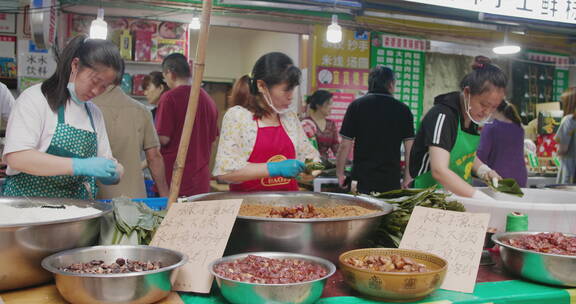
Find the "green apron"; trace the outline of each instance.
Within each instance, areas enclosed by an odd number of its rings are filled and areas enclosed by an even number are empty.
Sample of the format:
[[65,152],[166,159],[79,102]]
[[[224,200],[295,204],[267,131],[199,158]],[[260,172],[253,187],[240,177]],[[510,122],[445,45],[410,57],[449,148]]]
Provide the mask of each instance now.
[[[474,135],[464,132],[461,127],[459,122],[456,141],[450,154],[449,168],[460,177],[470,184],[472,184],[472,169],[480,139],[480,135]],[[414,187],[417,188],[425,188],[437,185],[441,186],[432,176],[431,169],[429,171],[415,178]]]
[[[55,176],[36,176],[24,173],[20,173],[15,175],[7,177],[4,187],[3,195],[8,196],[51,197],[59,198],[92,199],[96,196],[97,189],[94,177],[82,176],[69,176],[65,175]],[[97,137],[92,116],[86,104],[85,106],[86,110],[90,120],[93,132],[75,128],[65,123],[65,110],[64,106],[60,107],[58,111],[58,123],[56,127],[55,132],[46,153],[57,156],[72,158],[84,158],[95,157],[97,154]]]

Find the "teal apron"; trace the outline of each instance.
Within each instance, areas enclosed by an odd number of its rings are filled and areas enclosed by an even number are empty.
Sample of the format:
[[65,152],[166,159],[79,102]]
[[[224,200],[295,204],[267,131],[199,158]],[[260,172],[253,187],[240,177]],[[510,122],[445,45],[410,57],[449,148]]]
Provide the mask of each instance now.
[[[461,127],[459,122],[456,141],[450,154],[449,168],[460,177],[470,184],[472,184],[472,169],[480,139],[480,135],[474,135],[464,132]],[[429,171],[415,178],[414,184],[415,188],[425,188],[440,184],[432,177],[432,170],[430,169]]]
[[[82,176],[69,176],[65,175],[55,176],[36,176],[24,173],[20,173],[15,175],[7,177],[4,187],[3,195],[10,196],[47,197],[82,199],[93,199],[96,195],[97,189],[94,177]],[[86,104],[85,106],[86,110],[90,120],[93,132],[75,128],[65,123],[65,108],[63,106],[58,109],[58,123],[56,127],[55,132],[46,153],[57,156],[72,158],[87,158],[97,156],[97,137],[92,116]]]

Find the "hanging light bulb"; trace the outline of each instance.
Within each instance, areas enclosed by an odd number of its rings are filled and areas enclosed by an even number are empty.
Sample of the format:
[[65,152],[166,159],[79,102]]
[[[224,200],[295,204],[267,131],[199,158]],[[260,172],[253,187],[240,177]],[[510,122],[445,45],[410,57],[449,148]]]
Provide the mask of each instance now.
[[200,18],[198,16],[194,16],[189,24],[189,29],[195,30],[199,30],[201,26]]
[[107,24],[104,20],[104,9],[100,7],[98,10],[98,14],[96,19],[92,21],[90,29],[90,33],[89,37],[92,39],[106,39],[107,37],[108,29]]
[[338,24],[338,18],[336,14],[335,14],[333,15],[332,16],[332,21],[331,25],[328,26],[326,34],[326,40],[331,43],[340,43],[342,40],[342,30],[341,28]]
[[502,44],[494,47],[493,50],[494,53],[500,55],[508,55],[515,54],[521,51],[521,47],[520,46],[515,44],[508,41],[508,29],[506,29],[504,35],[504,39]]

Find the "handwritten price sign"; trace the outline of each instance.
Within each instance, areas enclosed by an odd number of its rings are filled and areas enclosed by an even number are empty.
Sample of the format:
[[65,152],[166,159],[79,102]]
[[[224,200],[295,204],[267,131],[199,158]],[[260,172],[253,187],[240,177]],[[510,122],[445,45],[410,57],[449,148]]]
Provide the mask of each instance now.
[[419,250],[435,254],[448,261],[448,271],[442,288],[462,292],[473,293],[485,237],[490,217],[489,214],[448,211],[421,207],[415,207],[400,244],[399,248]]
[[174,286],[174,290],[203,293],[209,293],[213,278],[208,269],[208,265],[213,261],[221,257],[223,253],[242,202],[238,200],[227,200],[203,202],[177,203],[172,205],[154,237],[150,245],[179,251],[185,253],[189,259],[187,264],[181,268]]

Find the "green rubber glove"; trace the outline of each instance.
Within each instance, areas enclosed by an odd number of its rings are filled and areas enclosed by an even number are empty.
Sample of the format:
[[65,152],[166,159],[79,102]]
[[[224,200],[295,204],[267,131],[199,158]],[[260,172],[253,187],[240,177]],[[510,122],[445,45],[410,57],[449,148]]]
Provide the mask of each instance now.
[[92,176],[98,178],[111,178],[115,175],[117,175],[116,169],[117,165],[115,161],[106,158],[100,157],[93,157],[89,158],[72,158],[73,174],[75,176]]

